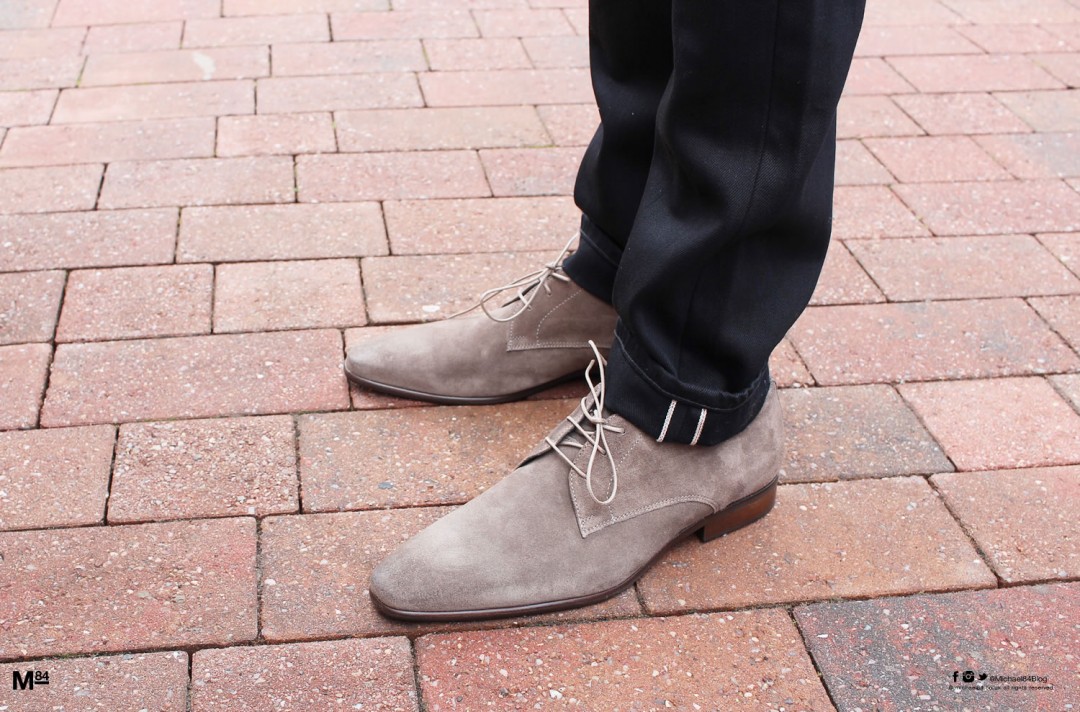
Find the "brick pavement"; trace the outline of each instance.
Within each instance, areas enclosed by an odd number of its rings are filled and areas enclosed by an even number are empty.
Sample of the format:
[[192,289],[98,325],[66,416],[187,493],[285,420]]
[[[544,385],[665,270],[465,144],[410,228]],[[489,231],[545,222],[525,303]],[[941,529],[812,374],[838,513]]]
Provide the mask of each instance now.
[[[403,625],[379,617],[366,597],[366,573],[398,541],[495,482],[581,391],[571,384],[506,407],[437,408],[348,388],[339,368],[345,345],[406,323],[438,318],[552,253],[574,229],[573,172],[598,118],[588,85],[585,0],[17,0],[0,4],[0,675],[12,670],[49,669],[50,686],[14,692],[0,679],[0,709],[553,709],[1063,709],[1080,699],[1075,622],[1080,553],[1074,520],[1080,494],[1080,3],[1075,0],[872,0],[840,114],[834,240],[814,302],[772,358],[790,435],[776,513],[712,545],[680,544],[629,593],[581,611],[483,624]],[[952,690],[952,673],[1047,676],[1055,691]]]

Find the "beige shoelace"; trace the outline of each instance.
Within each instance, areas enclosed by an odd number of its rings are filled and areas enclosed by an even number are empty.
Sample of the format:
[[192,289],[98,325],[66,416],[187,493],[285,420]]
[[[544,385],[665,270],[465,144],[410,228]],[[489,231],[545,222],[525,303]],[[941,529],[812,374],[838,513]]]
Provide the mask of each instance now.
[[[618,487],[618,478],[616,465],[606,437],[607,432],[624,433],[625,429],[610,424],[604,414],[604,402],[606,385],[605,362],[594,342],[590,340],[589,344],[595,356],[586,370],[585,375],[590,393],[581,399],[580,406],[583,416],[582,420],[588,422],[593,428],[591,434],[579,419],[575,419],[572,415],[565,418],[587,442],[580,442],[565,438],[559,444],[549,437],[545,437],[546,444],[557,454],[569,464],[572,469],[585,479],[586,488],[594,501],[601,505],[610,504],[615,498]],[[606,457],[611,469],[612,481],[610,493],[606,499],[600,499],[594,492],[592,482],[592,470],[598,454]],[[586,447],[586,443],[592,446],[586,470],[582,471],[558,446],[561,444],[580,449]],[[599,383],[595,385],[590,374],[595,365],[599,369]]]
[[[500,323],[511,321],[528,309],[542,287],[546,293],[552,292],[547,280],[554,279],[569,283],[569,277],[561,271],[563,260],[570,254],[572,246],[579,236],[575,233],[553,261],[544,265],[541,269],[523,276],[503,286],[487,290],[481,294],[477,303],[448,317],[454,318],[480,308],[488,318]],[[501,295],[511,291],[517,292],[512,299],[498,305],[500,307],[507,306],[515,301],[521,301],[521,307],[508,315],[497,315],[492,312],[489,303]]]

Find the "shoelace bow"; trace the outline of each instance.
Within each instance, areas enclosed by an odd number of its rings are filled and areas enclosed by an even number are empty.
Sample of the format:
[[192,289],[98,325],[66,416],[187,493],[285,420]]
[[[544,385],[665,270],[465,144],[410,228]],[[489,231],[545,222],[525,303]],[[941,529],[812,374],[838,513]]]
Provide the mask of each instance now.
[[[561,271],[562,263],[569,253],[578,235],[574,234],[554,260],[544,265],[541,269],[518,278],[503,286],[487,290],[481,294],[477,303],[448,317],[454,318],[480,308],[488,318],[500,323],[511,321],[528,309],[542,288],[547,293],[552,292],[547,280],[554,279],[568,283],[571,279]],[[516,301],[521,301],[521,307],[508,316],[498,316],[492,312],[489,303],[509,290],[516,292],[513,298],[498,306],[506,306]]]
[[[553,441],[549,436],[545,438],[546,445],[569,464],[571,468],[584,478],[587,490],[594,501],[601,505],[610,504],[615,498],[618,487],[618,478],[616,465],[606,436],[607,432],[623,433],[626,429],[610,424],[604,414],[604,402],[606,386],[605,362],[594,342],[590,339],[589,344],[595,356],[584,373],[590,393],[582,398],[580,404],[582,419],[575,419],[572,415],[565,418],[587,442],[580,442],[569,439],[569,433],[559,442]],[[611,469],[612,482],[610,493],[606,499],[600,499],[594,492],[592,482],[592,470],[598,454],[606,457]],[[587,447],[586,443],[592,447],[586,469],[582,471],[559,447],[560,444],[580,449]],[[599,384],[594,384],[591,375],[594,366],[598,366],[599,376]],[[582,422],[587,421],[592,427],[591,434]],[[591,407],[589,402],[590,396],[592,400]]]

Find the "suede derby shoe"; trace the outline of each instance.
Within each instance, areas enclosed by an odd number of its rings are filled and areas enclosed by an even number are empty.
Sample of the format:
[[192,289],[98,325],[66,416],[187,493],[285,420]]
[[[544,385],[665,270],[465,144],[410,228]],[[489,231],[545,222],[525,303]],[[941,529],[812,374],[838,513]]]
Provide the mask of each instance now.
[[[589,341],[599,344],[602,351],[610,350],[617,318],[614,308],[580,288],[562,271],[562,260],[570,251],[570,244],[554,262],[503,287],[486,291],[476,307],[441,321],[419,325],[354,345],[349,351],[344,366],[347,378],[363,387],[393,395],[444,404],[489,404],[516,400],[578,376],[592,357]],[[483,313],[466,315],[479,308]]]
[[632,585],[669,546],[695,531],[705,542],[763,517],[773,506],[782,454],[781,409],[773,386],[760,413],[744,431],[715,447],[703,447],[657,442],[621,417],[604,410],[603,363],[598,351],[599,385],[589,381],[590,395],[504,480],[411,538],[379,565],[372,574],[368,591],[377,609],[389,617],[413,621],[473,620],[553,611],[595,603],[615,595]]

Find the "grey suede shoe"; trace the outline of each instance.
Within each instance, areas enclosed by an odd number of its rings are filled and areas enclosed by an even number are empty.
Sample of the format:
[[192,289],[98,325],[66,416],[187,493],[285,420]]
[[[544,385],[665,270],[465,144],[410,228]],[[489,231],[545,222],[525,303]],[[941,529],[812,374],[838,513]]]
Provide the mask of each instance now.
[[773,506],[782,454],[781,410],[774,386],[760,414],[743,432],[716,447],[703,447],[657,442],[624,419],[603,410],[603,363],[599,386],[590,382],[591,394],[504,480],[419,533],[384,560],[372,573],[369,592],[376,607],[388,617],[417,621],[471,620],[552,611],[594,603],[616,595],[634,583],[669,546],[695,531],[706,542],[763,517]]
[[[483,313],[471,316],[456,315],[442,321],[415,326],[355,345],[349,350],[344,368],[348,378],[363,387],[403,397],[448,404],[486,404],[516,400],[580,375],[592,356],[588,341],[595,341],[605,353],[611,347],[617,315],[612,307],[581,289],[562,271],[561,264],[569,249],[569,245],[555,261],[536,272],[484,294],[477,306]],[[514,294],[493,308],[488,306],[510,292]]]

